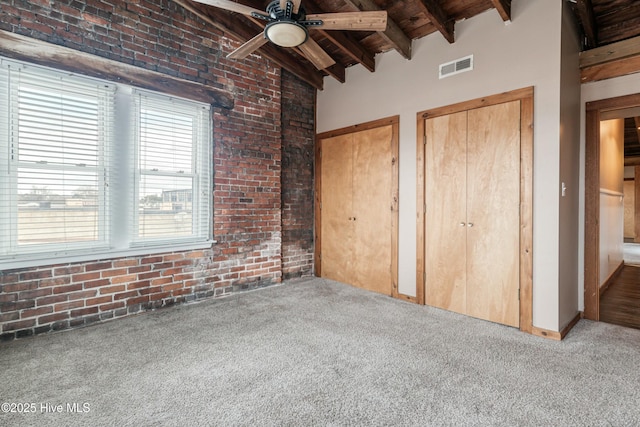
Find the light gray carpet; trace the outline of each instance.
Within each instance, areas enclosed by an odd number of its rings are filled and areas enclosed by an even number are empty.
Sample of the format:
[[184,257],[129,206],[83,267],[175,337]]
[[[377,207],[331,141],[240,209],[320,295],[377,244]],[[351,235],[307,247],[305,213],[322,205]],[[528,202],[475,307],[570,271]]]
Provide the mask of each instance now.
[[[79,330],[34,337],[0,344],[0,402],[36,403],[36,413],[22,414],[0,413],[0,426],[236,426],[378,425],[631,426],[640,425],[640,331],[582,320],[562,343],[523,334],[518,330],[386,297],[325,280],[308,278],[232,297],[166,309]],[[88,403],[89,413],[43,413],[41,404],[63,405]]]

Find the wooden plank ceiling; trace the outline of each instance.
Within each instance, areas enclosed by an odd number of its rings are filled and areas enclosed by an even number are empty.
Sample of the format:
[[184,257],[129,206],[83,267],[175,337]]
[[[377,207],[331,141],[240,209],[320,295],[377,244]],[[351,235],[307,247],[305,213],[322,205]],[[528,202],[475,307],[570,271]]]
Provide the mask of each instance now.
[[[411,56],[411,41],[438,31],[449,43],[455,43],[455,23],[492,9],[505,21],[511,21],[511,0],[301,0],[307,14],[385,10],[389,17],[386,31],[369,32],[365,31],[338,31],[316,30],[310,31],[310,35],[337,63],[323,70],[317,70],[302,54],[299,48],[281,48],[266,42],[257,52],[303,79],[318,89],[322,88],[323,77],[329,75],[341,82],[345,82],[345,68],[359,64],[371,71],[375,71],[375,55],[393,50],[410,60]],[[640,0],[562,0],[570,3],[584,35],[584,51],[640,36]],[[240,43],[244,43],[263,31],[265,22],[240,14],[227,11],[192,0],[173,0],[193,12]],[[264,11],[271,0],[233,0],[239,4]]]
[[[309,83],[318,89],[322,88],[323,77],[328,75],[345,82],[345,68],[356,65],[361,65],[373,72],[375,71],[374,55],[394,50],[406,58],[411,59],[411,41],[438,31],[450,43],[455,43],[455,23],[492,9],[506,21],[511,20],[511,0],[399,0],[395,1],[381,0],[301,0],[307,14],[324,13],[387,10],[388,23],[386,31],[369,32],[365,31],[336,31],[316,30],[310,31],[310,35],[337,63],[323,70],[318,70],[303,56],[297,48],[280,48],[268,43],[262,46],[257,53],[268,58]],[[264,23],[250,17],[227,11],[190,0],[173,0],[177,3],[197,14],[206,21],[239,42],[244,43],[263,31]],[[240,4],[264,11],[270,0],[235,0]]]
[[[317,29],[310,31],[310,35],[336,63],[320,71],[305,58],[299,48],[282,48],[269,43],[264,44],[256,53],[271,60],[319,89],[323,88],[323,78],[328,75],[341,82],[345,82],[345,71],[348,67],[360,65],[371,71],[375,71],[375,55],[394,50],[407,59],[412,59],[411,41],[436,32],[450,43],[455,43],[455,26],[458,21],[471,18],[481,13],[492,10],[505,21],[511,21],[511,0],[301,0],[307,14],[386,10],[388,18],[387,27],[385,31],[330,31]],[[570,4],[583,35],[583,81],[612,77],[616,75],[602,75],[601,62],[617,60],[625,61],[620,67],[608,66],[609,71],[618,68],[622,73],[637,72],[640,59],[640,0],[562,0]],[[224,10],[192,0],[172,0],[198,15],[203,19],[240,43],[245,42],[264,31],[264,22],[248,16]],[[638,137],[640,118],[631,118],[625,121],[629,148],[634,147],[634,155],[640,155],[640,144]],[[233,0],[238,4],[264,11],[271,0]]]

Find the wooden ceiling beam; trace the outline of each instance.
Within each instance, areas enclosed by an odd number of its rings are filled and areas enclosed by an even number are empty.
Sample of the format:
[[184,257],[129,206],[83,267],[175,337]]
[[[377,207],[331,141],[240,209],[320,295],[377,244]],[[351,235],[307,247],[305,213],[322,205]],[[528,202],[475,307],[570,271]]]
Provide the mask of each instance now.
[[581,81],[584,83],[612,78],[640,72],[640,36],[634,38],[581,52],[580,57]]
[[583,69],[588,67],[626,58],[637,56],[640,56],[640,36],[634,38],[625,40],[615,43],[581,52],[580,55],[580,68]]
[[511,21],[511,0],[491,0],[493,5],[500,15],[502,19],[506,22]]
[[[386,31],[379,31],[378,34],[405,58],[411,59],[411,40],[402,30],[395,21],[388,17],[387,21],[388,23]],[[373,0],[344,0],[344,2],[348,7],[354,11],[375,11],[384,10],[379,8]]]
[[31,62],[41,65],[89,76],[183,97],[210,104],[216,107],[227,109],[233,109],[235,104],[233,94],[213,87],[124,63],[39,40],[0,29],[0,54],[10,58]]
[[345,67],[338,63],[337,63],[327,68],[324,71],[328,73],[329,75],[337,80],[341,83],[345,83],[346,81],[346,71]]
[[455,41],[454,31],[455,23],[453,19],[449,17],[436,0],[421,0],[420,3],[423,7],[426,14],[432,24],[436,27],[449,43],[454,43]]
[[[179,5],[191,12],[207,23],[217,28],[222,31],[227,35],[238,41],[243,43],[255,36],[257,29],[249,26],[241,19],[227,12],[217,8],[208,6],[188,0],[173,0]],[[324,74],[311,65],[300,62],[295,56],[270,44],[266,44],[259,49],[260,54],[282,67],[317,89],[322,90],[323,86]]]
[[348,36],[342,32],[334,31],[319,31],[320,33],[354,60],[362,65],[371,72],[375,72],[375,59],[373,54],[365,49],[359,42],[355,41],[352,37]]
[[574,9],[581,23],[584,33],[586,41],[586,48],[594,48],[598,46],[597,27],[593,6],[591,0],[578,0],[575,4]]
[[[375,70],[375,63],[374,54],[368,51],[363,45],[347,32],[343,31],[312,30],[318,32],[351,58],[359,63],[373,73]],[[306,0],[304,5],[307,12],[320,13],[324,12],[317,2],[310,0]],[[324,70],[331,73],[335,67],[331,67],[331,70]],[[343,83],[338,77],[334,76]],[[344,66],[343,73],[344,75]]]

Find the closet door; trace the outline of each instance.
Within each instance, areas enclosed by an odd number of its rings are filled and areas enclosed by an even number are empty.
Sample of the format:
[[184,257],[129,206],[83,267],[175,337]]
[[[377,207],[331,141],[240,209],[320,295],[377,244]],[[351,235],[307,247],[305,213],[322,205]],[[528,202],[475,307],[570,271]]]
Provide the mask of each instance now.
[[425,173],[426,206],[425,223],[425,271],[426,276],[425,301],[429,305],[460,313],[466,313],[466,209],[467,112],[462,112],[426,120]]
[[350,283],[352,276],[353,247],[351,243],[353,239],[353,206],[352,202],[353,188],[353,136],[348,134],[325,139],[321,141],[322,159],[321,177],[322,187],[322,204],[321,227],[322,231],[321,250],[321,269],[323,277],[345,283]]
[[391,209],[392,185],[392,126],[386,126],[353,133],[353,192],[352,196],[353,252],[353,277],[352,284],[365,289],[389,295],[391,294],[391,261],[392,251],[391,234],[392,213]]
[[468,111],[467,167],[467,314],[479,318],[517,327],[519,323],[519,283],[520,165],[520,100]]
[[320,229],[319,248],[320,276],[388,295],[393,295],[393,286],[397,272],[394,273],[392,261],[397,256],[393,230],[397,230],[397,213],[392,195],[397,194],[397,181],[393,179],[397,166],[394,158],[397,154],[397,124],[389,124],[385,119],[385,124],[319,139],[319,174],[320,182],[319,199],[320,203],[319,218]]

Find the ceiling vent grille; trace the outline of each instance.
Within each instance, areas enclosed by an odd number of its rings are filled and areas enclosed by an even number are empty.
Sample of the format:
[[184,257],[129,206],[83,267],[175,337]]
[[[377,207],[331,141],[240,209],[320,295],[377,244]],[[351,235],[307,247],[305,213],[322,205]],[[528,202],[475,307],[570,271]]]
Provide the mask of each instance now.
[[439,77],[440,79],[464,72],[473,70],[473,55],[469,55],[469,56],[462,58],[446,63],[441,64],[439,67]]

